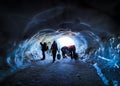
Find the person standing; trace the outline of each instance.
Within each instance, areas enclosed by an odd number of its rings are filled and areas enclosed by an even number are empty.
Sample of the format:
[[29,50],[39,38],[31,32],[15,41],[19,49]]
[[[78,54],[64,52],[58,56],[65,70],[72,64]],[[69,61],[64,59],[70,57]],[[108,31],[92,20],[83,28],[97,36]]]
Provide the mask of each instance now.
[[48,49],[48,47],[45,41],[44,44],[41,42],[40,42],[42,53],[43,57],[40,59],[43,60],[45,59],[45,51],[49,50]]
[[53,64],[54,62],[56,57],[57,49],[58,51],[57,42],[56,44],[55,40],[51,46],[51,48],[53,59]]

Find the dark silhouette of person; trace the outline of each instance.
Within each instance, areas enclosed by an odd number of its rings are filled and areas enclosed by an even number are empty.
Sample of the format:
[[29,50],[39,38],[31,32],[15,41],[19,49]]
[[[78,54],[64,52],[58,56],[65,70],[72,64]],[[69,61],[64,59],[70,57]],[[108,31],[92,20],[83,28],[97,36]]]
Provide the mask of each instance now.
[[74,59],[78,59],[77,58],[76,48],[75,45],[71,45],[70,47],[69,45],[69,52],[72,60],[74,57]]
[[53,64],[54,62],[56,57],[57,49],[58,51],[57,42],[56,44],[55,40],[51,46],[51,48],[53,59]]
[[43,57],[40,59],[43,60],[45,59],[45,51],[49,50],[48,49],[48,47],[45,41],[44,44],[41,42],[40,42],[42,53]]
[[66,58],[66,53],[68,55],[69,50],[67,46],[63,46],[61,49],[63,59],[64,58]]

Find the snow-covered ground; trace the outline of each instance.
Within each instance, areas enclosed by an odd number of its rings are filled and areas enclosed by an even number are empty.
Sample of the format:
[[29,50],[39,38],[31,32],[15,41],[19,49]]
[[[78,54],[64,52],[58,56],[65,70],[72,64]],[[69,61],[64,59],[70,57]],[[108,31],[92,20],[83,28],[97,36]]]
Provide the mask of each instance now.
[[16,73],[12,75],[7,77],[0,85],[3,86],[104,86],[104,85],[101,79],[98,75],[94,67],[93,66],[88,64],[84,62],[72,60],[69,58],[65,58],[67,59],[62,59],[57,61],[54,63],[53,64],[51,60],[48,61],[48,60],[33,62],[30,66],[26,68],[16,72]]

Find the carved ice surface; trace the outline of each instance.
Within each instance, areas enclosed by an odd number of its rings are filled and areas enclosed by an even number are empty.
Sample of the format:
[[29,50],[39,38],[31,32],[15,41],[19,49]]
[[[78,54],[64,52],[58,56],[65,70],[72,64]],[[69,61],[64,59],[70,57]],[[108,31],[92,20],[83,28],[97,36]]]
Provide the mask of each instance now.
[[[41,47],[39,43],[42,42],[52,43],[55,39],[56,40],[61,37],[64,36],[70,37],[74,42],[76,47],[76,52],[78,53],[79,59],[80,60],[87,62],[94,65],[92,66],[96,67],[95,68],[98,74],[106,85],[110,85],[109,84],[111,80],[113,84],[116,84],[113,86],[117,86],[120,80],[120,78],[114,77],[113,77],[114,75],[107,75],[111,72],[109,71],[113,72],[111,73],[116,72],[113,74],[117,74],[115,73],[118,72],[120,64],[120,45],[118,41],[120,41],[120,39],[113,37],[108,40],[109,41],[102,42],[100,39],[100,37],[92,32],[90,32],[86,31],[85,33],[81,32],[62,31],[59,30],[57,31],[47,29],[46,30],[42,30],[29,39],[20,43],[16,49],[10,54],[9,54],[7,58],[7,62],[12,69],[16,69],[23,68],[30,64],[32,62],[36,60],[42,59],[41,58],[42,56]],[[46,57],[48,61],[52,60],[52,58],[49,58],[50,54],[50,52],[47,52],[46,55]],[[92,49],[88,51],[87,51],[90,47]],[[50,44],[47,45],[50,47]],[[117,44],[116,42],[115,40],[117,40]],[[94,45],[96,44],[97,46]],[[47,34],[44,34],[45,33]],[[91,44],[92,43],[94,44]]]

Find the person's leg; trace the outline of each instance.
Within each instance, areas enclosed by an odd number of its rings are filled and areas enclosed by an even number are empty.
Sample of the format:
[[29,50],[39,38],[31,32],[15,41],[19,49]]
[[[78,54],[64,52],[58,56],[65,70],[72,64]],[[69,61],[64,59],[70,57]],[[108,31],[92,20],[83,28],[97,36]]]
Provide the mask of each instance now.
[[43,58],[40,60],[44,60],[45,58],[45,51],[42,51]]
[[71,49],[70,51],[70,55],[71,59],[73,59],[73,55]]
[[53,54],[53,64],[55,61],[56,55],[56,51],[52,52]]
[[76,60],[78,60],[78,55],[75,51],[74,49],[73,54],[73,58]]
[[66,52],[62,51],[62,57],[65,58],[65,53]]
[[52,55],[53,53],[53,64],[55,60],[55,55],[53,51]]
[[75,55],[75,51],[72,51],[73,58],[75,59],[76,58]]

